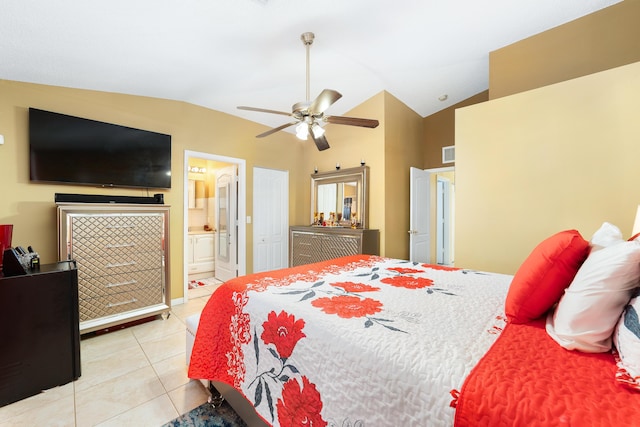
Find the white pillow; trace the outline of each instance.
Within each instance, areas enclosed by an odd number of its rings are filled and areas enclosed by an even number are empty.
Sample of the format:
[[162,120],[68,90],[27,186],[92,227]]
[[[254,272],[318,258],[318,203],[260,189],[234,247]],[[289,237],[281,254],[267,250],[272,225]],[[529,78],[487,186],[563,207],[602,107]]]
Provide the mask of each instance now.
[[590,241],[592,247],[592,251],[598,250],[612,245],[616,243],[620,243],[624,240],[620,229],[616,226],[608,222],[604,222],[600,228],[594,233]]
[[589,352],[605,352],[611,350],[611,336],[625,306],[629,301],[634,290],[640,283],[640,241],[620,241],[590,253],[561,299],[553,314],[548,315],[546,327],[548,334],[564,348]]
[[613,341],[618,353],[617,364],[616,380],[621,383],[634,389],[640,389],[640,302],[640,298],[634,297],[625,308],[623,313],[615,329],[613,336]]

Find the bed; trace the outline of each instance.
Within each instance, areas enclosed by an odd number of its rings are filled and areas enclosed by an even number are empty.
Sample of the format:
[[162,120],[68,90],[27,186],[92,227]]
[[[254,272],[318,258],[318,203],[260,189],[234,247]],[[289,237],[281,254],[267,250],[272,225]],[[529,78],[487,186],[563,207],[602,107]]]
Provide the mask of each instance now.
[[331,261],[242,277],[227,282],[213,294],[202,312],[193,349],[189,371],[189,377],[217,381],[231,385],[251,401],[262,418],[270,425],[298,425],[299,417],[307,417],[316,425],[452,425],[454,412],[451,404],[465,377],[494,341],[504,324],[503,307],[510,276],[419,264],[373,256],[350,256]]
[[[549,256],[549,239],[534,250],[528,260],[542,252],[552,275],[538,276],[535,263],[524,264],[515,276],[440,266],[365,255],[349,256],[325,262],[235,278],[216,290],[201,313],[189,364],[189,378],[211,380],[217,387],[243,397],[262,423],[273,426],[401,426],[635,425],[640,416],[640,395],[628,384],[636,377],[623,369],[615,352],[588,353],[564,349],[546,330],[553,325],[553,309],[594,245],[572,232],[552,236],[554,251],[559,240],[579,241],[579,249],[571,248],[572,264]],[[549,277],[563,279],[562,289],[550,292]],[[619,312],[623,311],[633,291],[624,289],[628,297]],[[557,270],[559,264],[570,273]],[[569,252],[563,245],[561,254]],[[637,271],[640,278],[640,256]]]

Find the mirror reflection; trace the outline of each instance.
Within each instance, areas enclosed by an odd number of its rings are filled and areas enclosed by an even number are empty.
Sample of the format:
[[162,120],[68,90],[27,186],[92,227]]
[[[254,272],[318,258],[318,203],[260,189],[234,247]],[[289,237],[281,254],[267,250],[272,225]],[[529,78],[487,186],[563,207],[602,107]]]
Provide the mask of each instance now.
[[312,189],[311,218],[311,224],[315,225],[366,228],[367,224],[366,208],[367,204],[367,166],[332,172],[319,173],[311,175]]

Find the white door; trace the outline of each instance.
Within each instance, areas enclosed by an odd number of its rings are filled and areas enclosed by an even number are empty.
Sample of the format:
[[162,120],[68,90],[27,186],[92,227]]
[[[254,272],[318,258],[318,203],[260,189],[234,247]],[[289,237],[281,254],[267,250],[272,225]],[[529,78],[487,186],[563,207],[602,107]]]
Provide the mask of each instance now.
[[288,267],[288,211],[289,205],[288,182],[288,172],[255,167],[253,173],[253,272],[266,271]]
[[226,281],[237,276],[237,228],[238,224],[237,215],[237,166],[233,165],[216,171],[216,190],[215,199],[217,231],[216,236],[216,247],[215,276],[217,280]]
[[450,211],[450,180],[441,176],[437,176],[436,217],[436,250],[437,254],[436,258],[437,264],[451,265],[451,252],[450,248],[451,244],[450,240],[451,236],[450,229],[449,220],[451,216]]
[[430,175],[428,171],[423,170],[411,167],[410,170],[410,228],[409,232],[410,238],[410,261],[417,262],[430,263],[429,209]]

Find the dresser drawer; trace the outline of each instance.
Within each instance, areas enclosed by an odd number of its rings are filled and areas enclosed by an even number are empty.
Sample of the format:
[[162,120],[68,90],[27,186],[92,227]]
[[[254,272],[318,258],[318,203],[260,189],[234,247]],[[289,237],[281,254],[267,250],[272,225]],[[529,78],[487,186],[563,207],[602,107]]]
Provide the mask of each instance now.
[[134,272],[112,275],[83,278],[79,280],[79,299],[83,300],[116,294],[124,292],[135,292],[139,289],[143,288],[154,287],[162,288],[162,271],[159,269],[143,270]]
[[99,214],[97,215],[84,215],[72,216],[71,220],[72,234],[74,240],[82,238],[100,236],[105,236],[109,238],[115,238],[123,236],[142,235],[151,240],[154,240],[162,237],[163,223],[163,218],[162,214]]
[[298,232],[294,232],[292,235],[292,248],[299,254],[303,254],[307,256],[312,256],[312,254],[318,250],[321,240],[321,236],[311,233]]
[[82,300],[80,303],[80,322],[127,312],[158,304],[164,303],[162,286],[140,289],[133,292],[123,292],[107,296]]
[[77,255],[73,254],[78,266],[78,275],[80,279],[103,276],[107,276],[145,270],[163,269],[162,251],[157,250],[152,252],[143,252],[132,254],[129,256],[125,256],[118,254],[100,257],[86,257],[81,254]]
[[350,255],[354,255],[360,253],[361,241],[362,240],[360,236],[333,235],[335,236],[322,236],[321,252],[324,260]]
[[134,257],[136,253],[143,252],[157,251],[159,249],[158,240],[149,239],[147,235],[129,235],[131,236],[100,237],[74,238],[72,242],[72,256],[75,257],[81,256],[86,258],[93,257],[115,256]]

